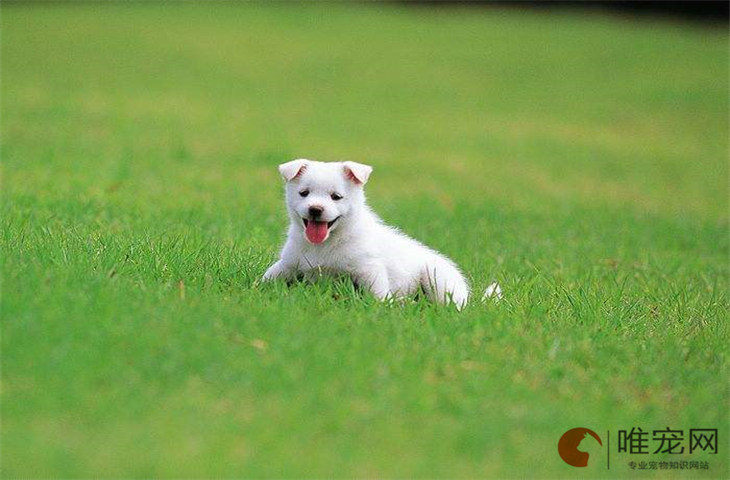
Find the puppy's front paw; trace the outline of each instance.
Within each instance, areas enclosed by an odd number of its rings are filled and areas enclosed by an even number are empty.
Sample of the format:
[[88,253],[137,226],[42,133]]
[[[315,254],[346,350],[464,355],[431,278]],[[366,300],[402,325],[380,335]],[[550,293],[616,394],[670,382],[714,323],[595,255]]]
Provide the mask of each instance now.
[[280,268],[279,261],[268,268],[267,270],[261,278],[259,283],[266,282],[270,281],[281,275],[283,269]]

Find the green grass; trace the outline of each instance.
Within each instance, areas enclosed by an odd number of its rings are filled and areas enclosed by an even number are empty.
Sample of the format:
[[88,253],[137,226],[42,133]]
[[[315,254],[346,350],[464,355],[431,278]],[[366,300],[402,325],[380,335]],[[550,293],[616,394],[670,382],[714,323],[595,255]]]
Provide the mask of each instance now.
[[[720,455],[679,455],[680,460],[709,460],[711,470],[674,472],[681,476],[728,477],[728,308],[728,42],[726,29],[598,16],[475,9],[452,10],[360,5],[2,5],[2,38],[2,464],[2,477],[504,477],[627,476],[629,460],[667,460],[669,456],[615,454],[617,429],[720,428]],[[276,164],[301,156],[325,160],[350,159],[376,167],[367,188],[371,204],[386,220],[451,257],[462,266],[477,292],[498,278],[507,296],[501,304],[473,305],[461,313],[423,302],[384,306],[343,280],[310,285],[256,284],[277,254],[287,225]],[[612,434],[612,469],[606,472],[600,449],[586,473],[565,465],[555,451],[560,434],[577,425]],[[668,476],[658,471],[634,473],[640,478]]]

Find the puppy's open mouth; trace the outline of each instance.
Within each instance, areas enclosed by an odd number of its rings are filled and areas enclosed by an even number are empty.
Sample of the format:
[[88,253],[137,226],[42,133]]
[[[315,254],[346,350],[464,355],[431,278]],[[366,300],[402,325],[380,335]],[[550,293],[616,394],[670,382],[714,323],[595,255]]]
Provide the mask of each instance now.
[[305,227],[305,235],[308,240],[309,241],[314,244],[319,244],[325,241],[329,235],[329,231],[330,229],[340,217],[338,217],[329,222],[322,222],[311,220],[304,218],[302,219]]

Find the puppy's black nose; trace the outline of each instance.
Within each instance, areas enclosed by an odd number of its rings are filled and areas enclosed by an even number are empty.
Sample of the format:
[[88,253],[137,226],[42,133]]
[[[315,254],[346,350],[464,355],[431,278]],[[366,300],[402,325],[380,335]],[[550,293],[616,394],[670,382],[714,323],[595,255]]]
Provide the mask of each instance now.
[[309,215],[314,219],[315,219],[321,216],[324,210],[323,207],[317,206],[312,206],[310,207],[309,208]]

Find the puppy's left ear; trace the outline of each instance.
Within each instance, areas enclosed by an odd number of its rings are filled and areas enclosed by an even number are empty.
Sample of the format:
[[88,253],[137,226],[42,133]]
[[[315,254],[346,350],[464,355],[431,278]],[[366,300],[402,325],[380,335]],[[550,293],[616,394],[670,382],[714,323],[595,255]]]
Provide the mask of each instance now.
[[343,163],[345,176],[356,184],[361,185],[366,183],[373,169],[372,167],[367,165],[355,162],[347,161]]
[[304,159],[298,159],[279,165],[278,169],[283,178],[288,182],[292,180],[302,174],[306,168],[308,160]]

